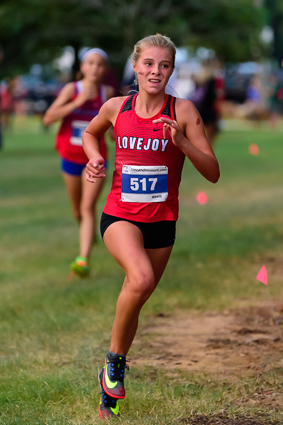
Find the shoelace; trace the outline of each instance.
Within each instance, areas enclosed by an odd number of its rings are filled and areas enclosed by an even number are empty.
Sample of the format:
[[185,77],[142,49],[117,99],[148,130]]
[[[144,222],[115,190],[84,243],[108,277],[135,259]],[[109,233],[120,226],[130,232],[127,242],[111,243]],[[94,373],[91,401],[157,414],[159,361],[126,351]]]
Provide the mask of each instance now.
[[115,408],[116,406],[116,402],[117,400],[107,395],[105,391],[103,389],[100,394],[102,395],[102,400],[105,407],[111,407]]
[[129,360],[119,359],[115,359],[117,358],[113,359],[109,359],[108,358],[107,363],[110,364],[110,376],[111,380],[117,380],[121,382],[123,382],[124,377],[125,369],[129,370],[129,366],[127,365],[128,361]]

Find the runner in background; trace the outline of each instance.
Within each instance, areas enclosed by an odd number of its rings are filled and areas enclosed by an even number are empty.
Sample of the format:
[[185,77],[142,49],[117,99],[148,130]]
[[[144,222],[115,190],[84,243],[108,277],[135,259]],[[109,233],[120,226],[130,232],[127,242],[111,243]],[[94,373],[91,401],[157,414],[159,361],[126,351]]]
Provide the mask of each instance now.
[[198,110],[202,118],[205,128],[207,138],[212,147],[213,145],[214,147],[215,139],[220,130],[221,109],[223,100],[225,99],[225,87],[223,74],[221,68],[221,63],[216,57],[205,61],[203,64],[202,70],[198,73],[192,76],[195,83],[195,90],[190,99],[194,104]]
[[[80,277],[88,277],[90,270],[89,261],[93,243],[96,233],[96,220],[95,207],[104,184],[104,179],[100,180],[96,186],[87,181],[85,177],[86,173],[85,168],[88,159],[84,152],[82,145],[82,135],[92,118],[96,116],[104,102],[113,96],[114,88],[101,84],[107,71],[108,61],[108,56],[102,49],[94,48],[86,52],[82,57],[81,70],[83,77],[80,81],[69,83],[63,88],[57,98],[46,112],[43,119],[45,125],[48,126],[61,119],[61,125],[56,137],[56,149],[61,158],[61,170],[71,205],[73,214],[80,227],[80,253],[71,264],[71,271]],[[100,142],[101,154],[107,164],[107,147],[103,136]]]
[[1,105],[2,127],[2,128],[4,132],[11,128],[12,124],[12,116],[14,112],[13,90],[13,80],[7,79],[0,84]]

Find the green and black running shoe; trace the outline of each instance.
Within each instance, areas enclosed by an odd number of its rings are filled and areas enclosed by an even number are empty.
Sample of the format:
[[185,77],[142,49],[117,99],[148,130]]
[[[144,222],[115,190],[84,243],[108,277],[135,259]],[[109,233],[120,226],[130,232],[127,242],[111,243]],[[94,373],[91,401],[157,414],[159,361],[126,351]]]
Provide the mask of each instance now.
[[103,388],[102,383],[104,368],[99,372],[98,376],[98,380],[101,388],[101,398],[99,406],[99,414],[102,419],[109,419],[113,417],[118,417],[119,415],[119,401],[116,399],[107,395]]
[[85,278],[89,276],[90,272],[89,264],[88,263],[87,258],[79,256],[77,257],[76,257],[75,261],[71,263],[71,270],[73,273],[81,278]]
[[102,382],[103,388],[108,395],[114,398],[121,399],[125,398],[124,379],[124,373],[126,368],[129,369],[126,364],[126,360],[124,356],[120,356],[116,355],[114,356],[108,353],[105,360],[105,365],[103,374],[103,378]]

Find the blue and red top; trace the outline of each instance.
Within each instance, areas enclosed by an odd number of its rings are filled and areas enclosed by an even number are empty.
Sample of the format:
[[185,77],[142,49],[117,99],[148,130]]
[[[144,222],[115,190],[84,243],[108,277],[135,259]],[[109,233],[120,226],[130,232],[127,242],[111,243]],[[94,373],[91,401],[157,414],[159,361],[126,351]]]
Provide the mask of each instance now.
[[[84,151],[82,143],[82,134],[92,119],[98,114],[101,107],[107,99],[105,86],[101,85],[99,90],[99,94],[96,98],[88,100],[82,105],[63,118],[58,133],[57,132],[55,147],[61,157],[66,160],[80,164],[86,164],[89,160]],[[100,144],[101,155],[107,160],[107,148],[104,137],[102,138]],[[75,82],[75,92],[72,100],[74,100],[83,89],[82,81]]]

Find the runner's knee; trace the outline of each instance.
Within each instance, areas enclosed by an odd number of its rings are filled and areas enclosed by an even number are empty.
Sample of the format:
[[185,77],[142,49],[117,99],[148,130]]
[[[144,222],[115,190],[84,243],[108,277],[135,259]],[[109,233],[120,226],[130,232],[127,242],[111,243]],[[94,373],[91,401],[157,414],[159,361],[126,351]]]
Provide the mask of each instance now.
[[93,217],[94,211],[94,204],[92,203],[86,202],[82,202],[80,206],[80,213],[81,217],[92,215]]
[[131,287],[136,296],[137,296],[142,300],[146,301],[150,296],[154,290],[155,286],[155,280],[153,272],[149,272],[139,271],[130,281]]
[[72,213],[74,218],[79,222],[81,221],[81,214],[80,209],[76,208],[72,208]]

